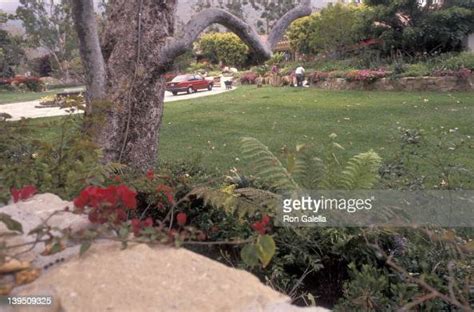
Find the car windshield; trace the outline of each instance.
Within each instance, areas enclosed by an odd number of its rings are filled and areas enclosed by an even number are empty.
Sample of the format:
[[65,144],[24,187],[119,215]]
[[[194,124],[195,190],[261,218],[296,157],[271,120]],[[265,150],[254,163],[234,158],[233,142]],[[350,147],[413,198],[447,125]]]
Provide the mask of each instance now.
[[172,82],[182,82],[187,80],[187,75],[181,75],[177,76],[173,79],[172,78]]

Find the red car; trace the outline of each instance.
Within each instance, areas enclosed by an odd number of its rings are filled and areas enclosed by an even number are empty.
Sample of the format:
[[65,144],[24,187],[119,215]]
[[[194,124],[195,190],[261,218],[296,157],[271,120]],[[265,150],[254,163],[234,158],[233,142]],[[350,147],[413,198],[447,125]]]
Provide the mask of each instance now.
[[167,91],[172,92],[173,95],[177,95],[178,92],[186,92],[189,94],[197,91],[201,89],[206,89],[210,91],[213,87],[213,81],[206,80],[202,75],[187,74],[185,75],[180,75],[176,76],[173,80],[167,83],[166,88]]

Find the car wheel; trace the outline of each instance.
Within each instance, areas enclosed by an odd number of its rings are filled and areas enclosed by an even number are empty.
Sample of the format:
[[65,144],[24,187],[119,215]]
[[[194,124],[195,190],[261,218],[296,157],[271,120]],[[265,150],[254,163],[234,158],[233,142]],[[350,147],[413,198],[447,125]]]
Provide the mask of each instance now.
[[171,93],[175,96],[179,93],[175,91],[174,91]]
[[213,85],[211,84],[208,85],[208,90],[211,91],[213,87]]
[[189,88],[188,86],[187,93],[190,94],[194,92],[194,89],[190,86]]

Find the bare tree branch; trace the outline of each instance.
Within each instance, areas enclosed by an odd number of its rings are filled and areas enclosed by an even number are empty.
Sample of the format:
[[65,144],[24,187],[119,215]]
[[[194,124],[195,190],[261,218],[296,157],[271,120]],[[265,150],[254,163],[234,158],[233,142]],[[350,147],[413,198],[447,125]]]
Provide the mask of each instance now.
[[438,297],[439,296],[435,293],[428,293],[428,294],[421,296],[407,304],[398,310],[398,312],[412,311],[413,309],[426,301],[428,301]]
[[268,44],[272,50],[282,38],[286,30],[293,21],[299,18],[310,15],[312,13],[311,4],[311,0],[302,0],[298,6],[293,9],[289,11],[279,19],[273,27],[268,37]]
[[[94,11],[93,0],[72,0],[72,10],[75,27],[80,43],[80,52],[82,61],[85,71],[86,78],[87,96],[88,103],[94,100],[100,100],[105,98],[106,74],[104,59],[101,51],[97,27],[96,17]],[[90,107],[87,111],[90,112]]]
[[234,15],[224,10],[223,9],[205,9],[193,17],[184,27],[182,31],[182,37],[176,40],[170,41],[161,54],[160,65],[166,66],[171,64],[177,56],[182,54],[192,47],[193,42],[197,40],[199,35],[209,26],[215,23],[223,25],[236,34],[253,50],[257,57],[264,60],[270,58],[272,53],[270,47],[260,39],[260,37],[253,27]]

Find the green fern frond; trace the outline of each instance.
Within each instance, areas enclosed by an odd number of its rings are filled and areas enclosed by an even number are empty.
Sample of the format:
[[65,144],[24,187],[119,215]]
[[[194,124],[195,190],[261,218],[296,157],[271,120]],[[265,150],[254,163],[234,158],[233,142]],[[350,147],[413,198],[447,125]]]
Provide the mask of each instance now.
[[241,139],[241,147],[243,158],[249,161],[252,165],[256,175],[267,183],[278,192],[282,192],[298,190],[299,186],[294,180],[291,175],[276,156],[263,144],[255,138],[245,137]]
[[231,185],[220,189],[214,189],[206,187],[199,187],[191,191],[189,195],[195,196],[203,200],[205,205],[209,205],[218,209],[222,209],[231,214],[236,215],[240,218],[247,216],[253,216],[257,213],[266,213],[271,215],[275,214],[277,206],[281,200],[280,196],[271,192],[253,188],[247,188],[235,189],[235,185]]
[[311,154],[306,152],[301,152],[296,154],[296,158],[294,168],[291,174],[292,178],[296,181],[301,188],[312,189],[316,188],[320,181],[324,175],[324,165],[321,159],[315,157]]
[[358,189],[370,189],[378,179],[378,171],[380,167],[382,159],[377,153],[372,150],[353,156],[342,171],[340,177],[340,188],[351,190]]

